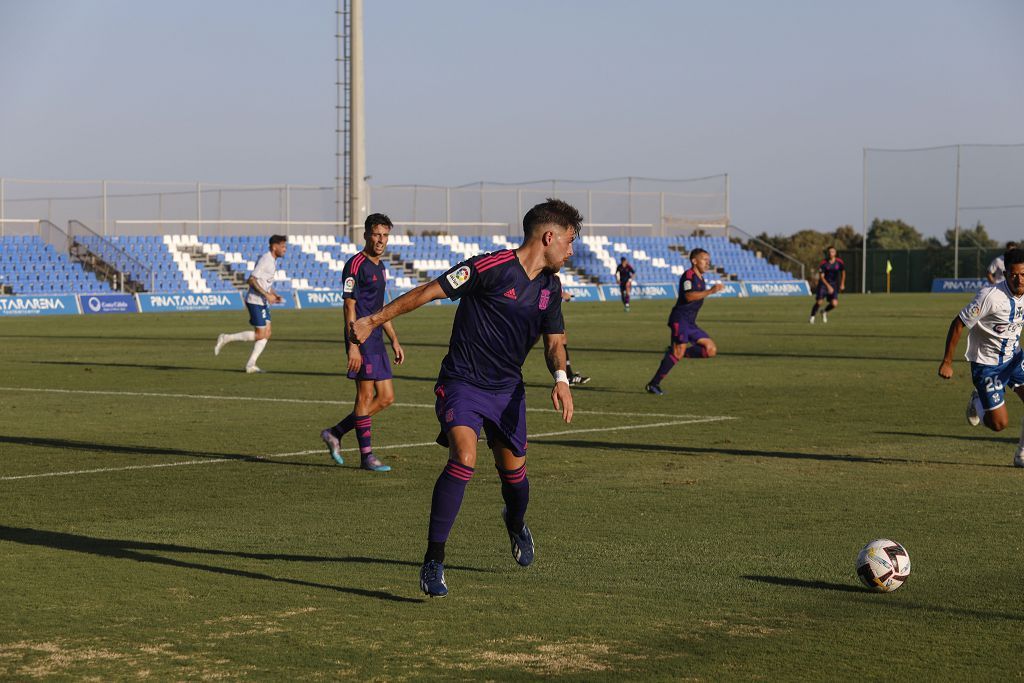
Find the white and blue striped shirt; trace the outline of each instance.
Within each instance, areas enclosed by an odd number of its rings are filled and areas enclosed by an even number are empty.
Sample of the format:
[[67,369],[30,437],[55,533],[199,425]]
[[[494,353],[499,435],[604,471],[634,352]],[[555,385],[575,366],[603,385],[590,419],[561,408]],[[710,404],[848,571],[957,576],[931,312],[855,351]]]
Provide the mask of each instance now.
[[965,356],[966,360],[985,365],[1000,365],[1008,361],[1018,349],[1022,325],[1024,325],[1024,295],[1016,297],[1010,292],[1005,281],[980,290],[972,302],[962,309],[959,314],[960,319],[969,330],[969,334]]

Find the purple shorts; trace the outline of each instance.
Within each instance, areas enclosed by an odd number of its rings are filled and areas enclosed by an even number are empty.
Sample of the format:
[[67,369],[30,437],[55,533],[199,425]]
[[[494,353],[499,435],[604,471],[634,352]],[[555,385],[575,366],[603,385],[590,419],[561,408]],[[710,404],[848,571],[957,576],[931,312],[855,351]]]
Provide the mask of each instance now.
[[449,446],[447,431],[456,426],[466,426],[474,430],[478,436],[482,427],[486,435],[488,446],[493,449],[496,445],[505,445],[518,456],[525,456],[528,447],[527,442],[525,389],[522,383],[512,389],[499,392],[485,390],[467,383],[440,381],[435,387],[435,411],[442,429],[436,442],[445,447]]
[[816,300],[838,300],[839,296],[839,292],[838,285],[834,286],[832,293],[829,293],[825,285],[820,283],[817,287],[816,296]]
[[361,366],[358,372],[354,373],[350,371],[346,374],[349,379],[370,380],[376,381],[389,380],[393,378],[389,356],[385,353],[363,353]]
[[698,339],[710,338],[710,335],[701,328],[685,321],[674,321],[669,323],[671,330],[671,342],[674,344],[680,344],[697,343]]

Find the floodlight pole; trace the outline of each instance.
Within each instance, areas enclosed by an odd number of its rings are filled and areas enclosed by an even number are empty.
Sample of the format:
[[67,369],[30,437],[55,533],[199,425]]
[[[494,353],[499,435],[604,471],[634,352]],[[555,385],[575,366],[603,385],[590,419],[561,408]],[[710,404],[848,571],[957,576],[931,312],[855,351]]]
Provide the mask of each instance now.
[[350,164],[349,175],[350,207],[351,215],[348,217],[352,242],[358,242],[358,233],[366,217],[365,181],[366,177],[363,59],[363,4],[362,0],[351,0],[350,23],[350,35],[351,55],[349,64],[350,104]]
[[867,257],[867,237],[868,229],[867,225],[868,203],[868,171],[867,158],[868,150],[864,147],[862,161],[863,174],[862,197],[862,282],[862,294],[866,293]]
[[961,144],[956,146],[957,151],[956,160],[955,201],[955,207],[954,230],[955,235],[954,254],[954,278],[958,278],[959,262],[959,239],[960,235],[959,214],[960,175],[961,153]]

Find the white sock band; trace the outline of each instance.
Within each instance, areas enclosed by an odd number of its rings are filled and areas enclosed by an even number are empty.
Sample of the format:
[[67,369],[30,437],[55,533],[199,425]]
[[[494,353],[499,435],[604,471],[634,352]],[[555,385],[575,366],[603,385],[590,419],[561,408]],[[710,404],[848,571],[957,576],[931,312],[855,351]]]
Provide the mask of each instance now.
[[246,366],[251,367],[255,365],[258,358],[263,351],[268,341],[267,339],[256,340],[254,344],[253,350],[247,362]]
[[251,330],[247,331],[230,334],[225,335],[225,342],[248,341],[255,341],[255,332]]

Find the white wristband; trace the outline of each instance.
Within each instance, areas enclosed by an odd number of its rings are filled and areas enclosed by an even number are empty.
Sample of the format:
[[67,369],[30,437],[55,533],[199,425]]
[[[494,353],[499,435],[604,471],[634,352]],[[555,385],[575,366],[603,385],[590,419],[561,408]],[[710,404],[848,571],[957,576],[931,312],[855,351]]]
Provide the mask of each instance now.
[[561,382],[569,384],[568,376],[564,370],[556,370],[554,374],[554,378],[556,383]]

